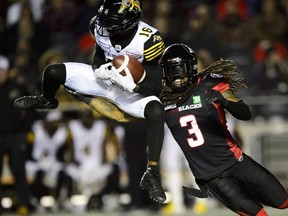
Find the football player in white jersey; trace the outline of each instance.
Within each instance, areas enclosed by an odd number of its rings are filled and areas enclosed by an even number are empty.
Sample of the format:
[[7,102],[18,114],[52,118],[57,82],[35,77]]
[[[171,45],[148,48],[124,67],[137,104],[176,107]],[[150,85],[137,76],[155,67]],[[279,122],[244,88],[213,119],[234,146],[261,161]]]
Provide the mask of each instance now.
[[[149,148],[148,153],[148,158],[147,169],[142,178],[140,184],[141,187],[149,192],[150,197],[154,200],[161,203],[165,201],[166,197],[160,182],[159,165],[159,160],[163,142],[164,130],[164,111],[163,106],[157,96],[160,94],[162,74],[158,64],[159,59],[164,50],[165,46],[159,31],[153,27],[141,21],[142,13],[141,1],[137,0],[104,0],[98,11],[96,16],[91,19],[90,26],[90,31],[96,41],[95,52],[92,66],[82,63],[68,62],[61,64],[56,64],[48,65],[43,72],[42,85],[42,94],[34,96],[25,96],[17,99],[14,103],[14,107],[22,110],[37,109],[54,109],[58,107],[58,102],[55,95],[61,85],[77,94],[94,97],[100,97],[105,99],[105,103],[100,106],[96,107],[98,112],[107,111],[112,105],[119,108],[133,117],[145,119],[148,121],[147,144]],[[120,76],[112,66],[111,61],[115,56],[127,54],[136,58],[144,65],[146,72],[146,79],[140,84],[136,86],[130,73],[125,76]],[[109,118],[115,118],[112,112]]]

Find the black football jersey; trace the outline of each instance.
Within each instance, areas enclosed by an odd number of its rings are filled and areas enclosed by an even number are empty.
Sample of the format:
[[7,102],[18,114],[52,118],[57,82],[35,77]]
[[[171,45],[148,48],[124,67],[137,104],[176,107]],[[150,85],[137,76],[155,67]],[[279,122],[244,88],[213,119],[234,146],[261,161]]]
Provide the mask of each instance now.
[[207,91],[211,89],[222,92],[230,88],[229,84],[224,79],[210,75],[209,75],[204,78],[200,78],[197,85],[186,100],[180,104],[169,105],[165,107],[166,113],[166,122],[176,140],[187,158],[189,165],[196,179],[204,179],[211,178],[229,167],[239,159],[243,152],[235,142],[227,128],[224,108],[214,103],[209,104],[204,100],[204,96]]

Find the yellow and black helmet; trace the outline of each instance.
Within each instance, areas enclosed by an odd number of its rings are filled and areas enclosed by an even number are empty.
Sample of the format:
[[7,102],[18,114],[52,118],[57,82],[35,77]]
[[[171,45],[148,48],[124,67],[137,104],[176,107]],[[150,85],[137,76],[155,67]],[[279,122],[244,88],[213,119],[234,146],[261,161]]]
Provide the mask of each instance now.
[[104,36],[112,36],[116,34],[124,32],[138,25],[139,22],[142,17],[142,9],[140,0],[104,0],[97,13],[96,18],[96,30],[99,35]]

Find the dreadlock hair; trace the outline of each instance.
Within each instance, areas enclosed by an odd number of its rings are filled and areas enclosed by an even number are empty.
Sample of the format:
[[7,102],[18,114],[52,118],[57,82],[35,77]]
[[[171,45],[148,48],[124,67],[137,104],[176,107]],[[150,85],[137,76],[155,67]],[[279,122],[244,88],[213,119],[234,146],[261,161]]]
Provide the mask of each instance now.
[[[211,74],[215,74],[219,75],[223,78],[229,83],[231,90],[235,95],[238,94],[238,88],[247,88],[247,87],[243,82],[242,84],[243,78],[236,75],[240,74],[240,72],[236,66],[232,64],[233,60],[225,60],[221,58],[215,62],[210,65],[206,68],[199,72],[199,76],[203,78],[208,75]],[[190,85],[185,91],[181,92],[174,92],[172,89],[165,85],[164,84],[163,89],[159,96],[161,101],[165,105],[175,104],[175,103],[179,104],[186,100],[189,96],[196,84],[197,83],[191,83]]]
[[247,87],[244,83],[240,82],[243,81],[243,78],[238,76],[237,75],[241,73],[236,66],[231,63],[234,61],[230,60],[225,60],[221,58],[221,59],[211,64],[211,65],[199,72],[200,75],[204,77],[209,74],[216,74],[221,76],[229,83],[231,90],[235,95],[238,94],[238,88],[247,88]]

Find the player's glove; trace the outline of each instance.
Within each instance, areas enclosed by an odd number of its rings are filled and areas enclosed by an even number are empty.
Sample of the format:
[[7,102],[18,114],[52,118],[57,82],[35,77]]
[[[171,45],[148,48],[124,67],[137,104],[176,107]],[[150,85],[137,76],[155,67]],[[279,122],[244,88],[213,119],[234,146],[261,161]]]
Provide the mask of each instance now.
[[112,70],[111,72],[112,64],[111,62],[107,63],[102,65],[98,68],[94,70],[94,77],[95,75],[96,79],[100,79],[105,80],[111,79],[112,75]]
[[214,90],[211,90],[206,93],[205,98],[206,102],[210,104],[213,102],[219,103],[221,106],[226,107],[228,105],[229,101],[224,98],[222,94],[218,91]]
[[130,72],[126,71],[125,70],[126,74],[125,76],[122,75],[113,67],[111,71],[112,71],[112,80],[116,83],[122,88],[127,91],[132,92],[133,92],[133,88],[134,90],[137,85],[136,85]]

